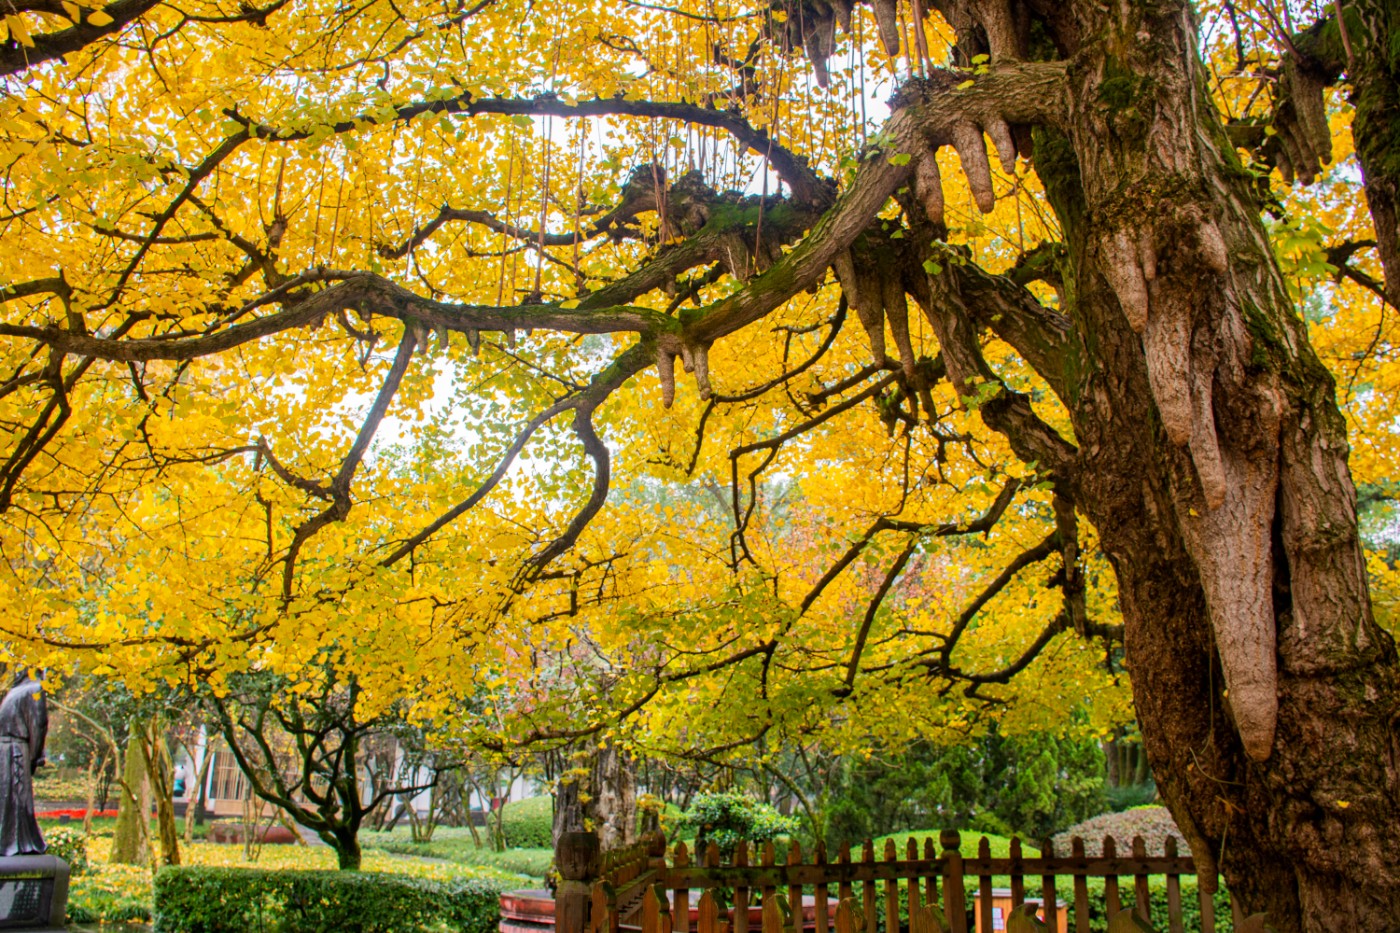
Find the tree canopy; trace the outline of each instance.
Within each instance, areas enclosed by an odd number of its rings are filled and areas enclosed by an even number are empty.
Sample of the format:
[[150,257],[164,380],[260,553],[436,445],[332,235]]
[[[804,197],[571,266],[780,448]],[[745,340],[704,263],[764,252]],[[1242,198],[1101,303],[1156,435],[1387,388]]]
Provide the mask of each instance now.
[[[270,673],[314,695],[328,658],[354,675],[367,716],[411,696],[417,717],[489,747],[622,735],[653,753],[719,756],[772,736],[825,734],[835,748],[953,736],[986,710],[1025,726],[1110,728],[1127,718],[1129,669],[1154,765],[1197,852],[1240,838],[1277,855],[1291,846],[1203,781],[1230,775],[1263,815],[1305,799],[1320,826],[1379,818],[1394,802],[1325,786],[1326,741],[1280,756],[1275,731],[1354,712],[1362,693],[1331,686],[1353,673],[1393,697],[1392,619],[1396,409],[1393,136],[1381,117],[1394,96],[1391,4],[1295,2],[1066,4],[1019,0],[799,0],[545,5],[517,2],[14,0],[0,51],[0,304],[0,625],[17,656],[145,683]],[[1309,891],[1349,873],[1304,846],[1282,929],[1310,928]],[[1359,547],[1353,476],[1370,511],[1376,553]],[[1275,889],[1279,861],[1240,888],[1248,900]],[[1194,777],[1176,728],[1205,742]]]

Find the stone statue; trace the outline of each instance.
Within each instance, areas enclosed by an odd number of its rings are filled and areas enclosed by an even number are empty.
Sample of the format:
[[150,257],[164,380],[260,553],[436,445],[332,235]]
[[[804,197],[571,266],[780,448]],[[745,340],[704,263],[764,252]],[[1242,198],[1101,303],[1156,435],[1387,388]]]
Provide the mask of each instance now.
[[47,848],[36,820],[32,777],[35,770],[45,763],[44,748],[47,730],[47,711],[41,681],[30,678],[22,668],[16,675],[13,685],[0,703],[0,856],[43,855]]

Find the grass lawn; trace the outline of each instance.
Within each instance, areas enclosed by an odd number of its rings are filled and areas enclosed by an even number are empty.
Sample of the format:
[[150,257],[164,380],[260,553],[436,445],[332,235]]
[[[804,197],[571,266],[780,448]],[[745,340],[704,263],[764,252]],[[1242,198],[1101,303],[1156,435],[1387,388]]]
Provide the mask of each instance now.
[[[939,830],[914,830],[879,837],[873,841],[877,860],[883,860],[886,840],[894,840],[900,859],[905,857],[908,838],[914,838],[919,848],[919,854],[922,859],[926,839],[933,839],[935,853],[941,854],[942,848],[939,842]],[[965,859],[977,857],[980,838],[988,838],[992,858],[1009,857],[1010,838],[994,834],[986,834],[962,830],[960,851]],[[1039,848],[1022,838],[1023,855],[1027,857],[1039,856]]]
[[413,843],[409,828],[397,828],[390,833],[361,832],[361,845],[368,850],[372,848],[402,855],[412,855],[445,860],[460,865],[495,869],[528,876],[541,882],[552,865],[553,851],[548,848],[513,848],[501,852],[476,847],[468,827],[438,827],[429,843]]

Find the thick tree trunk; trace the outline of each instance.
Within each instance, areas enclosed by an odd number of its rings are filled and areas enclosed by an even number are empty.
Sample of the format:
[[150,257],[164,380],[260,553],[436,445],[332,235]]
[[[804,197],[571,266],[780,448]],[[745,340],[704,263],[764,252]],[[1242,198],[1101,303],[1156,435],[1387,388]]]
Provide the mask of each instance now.
[[160,863],[164,865],[180,865],[179,838],[174,811],[173,790],[173,768],[164,732],[164,717],[155,717],[146,724],[140,736],[144,756],[148,769],[147,779],[155,805]]
[[119,764],[120,771],[118,813],[108,860],[115,864],[144,864],[149,858],[149,810],[142,807],[146,797],[147,768],[141,742],[138,737],[140,723],[133,723],[125,752]]
[[1071,68],[1069,144],[1079,171],[1041,169],[1066,225],[1076,299],[1069,306],[1084,374],[1065,392],[1080,449],[1076,497],[1095,524],[1118,575],[1134,695],[1153,774],[1198,857],[1217,858],[1229,885],[1248,912],[1266,909],[1279,932],[1400,928],[1400,750],[1395,731],[1400,685],[1394,644],[1372,619],[1347,461],[1346,427],[1336,407],[1331,378],[1315,356],[1278,273],[1243,172],[1204,93],[1190,12],[1184,3],[1079,6],[1082,35],[1093,35]]
[[362,852],[356,828],[341,826],[334,829],[331,834],[332,839],[327,841],[331,843],[336,853],[339,870],[352,871],[360,871],[362,864]]
[[553,836],[556,848],[564,833],[588,831],[597,833],[603,852],[634,843],[637,837],[636,778],[634,761],[615,745],[594,747],[571,769],[561,776],[556,788]]
[[596,749],[593,764],[593,780],[594,798],[591,802],[596,828],[603,851],[630,845],[637,840],[636,777],[634,761],[614,744]]

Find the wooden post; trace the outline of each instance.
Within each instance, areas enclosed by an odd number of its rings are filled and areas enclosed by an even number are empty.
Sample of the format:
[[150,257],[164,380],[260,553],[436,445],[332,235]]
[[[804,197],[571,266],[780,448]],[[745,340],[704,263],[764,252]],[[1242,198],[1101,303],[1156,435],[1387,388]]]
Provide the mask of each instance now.
[[954,830],[945,830],[940,833],[940,843],[943,847],[945,916],[951,933],[968,933],[967,928],[963,866],[963,862],[960,850],[960,834]]
[[600,872],[600,847],[597,835],[591,832],[566,832],[561,834],[556,845],[555,860],[560,879],[556,893],[555,913],[557,933],[585,933],[589,926],[590,903],[592,899],[592,883]]
[[[1184,933],[1179,875],[1169,874],[1166,881],[1166,887],[1168,910],[1169,933]],[[1176,858],[1178,854],[1178,848],[1175,836],[1168,835],[1165,845],[1165,853],[1168,858]]]
[[827,854],[824,842],[819,842],[816,847],[815,862],[819,869],[818,877],[822,879],[814,887],[815,913],[815,933],[830,933],[830,916],[828,902],[828,887],[825,881],[825,868],[827,864]]
[[[1090,933],[1089,906],[1086,875],[1076,874],[1074,878],[1074,904],[1076,933]],[[1087,865],[1087,860],[1084,842],[1080,836],[1074,836],[1071,843],[1072,853],[1072,858],[1081,865]]]

